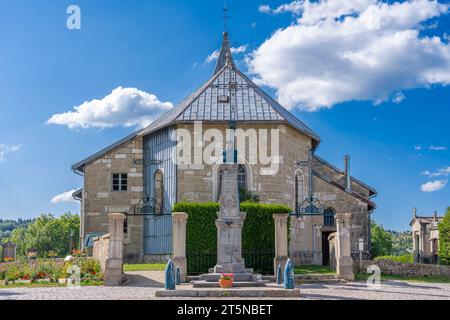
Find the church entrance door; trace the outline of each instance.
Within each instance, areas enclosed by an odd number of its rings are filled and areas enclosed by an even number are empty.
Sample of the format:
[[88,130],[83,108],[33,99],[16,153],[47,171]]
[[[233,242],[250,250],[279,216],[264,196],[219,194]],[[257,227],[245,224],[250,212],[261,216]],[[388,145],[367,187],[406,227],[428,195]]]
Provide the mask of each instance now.
[[322,263],[325,267],[326,266],[330,265],[330,250],[328,238],[332,232],[322,232],[322,259],[323,259]]

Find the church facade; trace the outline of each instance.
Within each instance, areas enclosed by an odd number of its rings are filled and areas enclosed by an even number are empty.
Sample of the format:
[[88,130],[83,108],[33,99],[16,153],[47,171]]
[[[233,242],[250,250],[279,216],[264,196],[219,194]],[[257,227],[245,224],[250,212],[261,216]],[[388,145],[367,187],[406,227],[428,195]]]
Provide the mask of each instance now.
[[[352,250],[356,256],[362,242],[365,256],[370,254],[370,217],[376,206],[371,199],[377,195],[374,189],[350,175],[349,157],[345,158],[345,170],[341,170],[315,154],[322,140],[316,133],[283,107],[249,79],[234,65],[228,35],[224,33],[222,46],[215,71],[211,78],[191,95],[148,127],[138,131],[74,165],[73,171],[83,176],[83,187],[73,194],[81,204],[81,242],[88,247],[93,236],[108,232],[108,212],[128,212],[126,226],[125,259],[130,262],[162,261],[171,255],[171,211],[176,202],[205,202],[218,201],[220,194],[221,164],[226,143],[237,136],[242,136],[235,156],[240,165],[238,178],[239,188],[247,193],[258,197],[260,202],[287,205],[295,212],[299,212],[306,200],[313,196],[325,208],[324,215],[300,215],[291,217],[289,251],[294,263],[320,265],[329,263],[328,235],[336,231],[336,219],[344,223],[350,232]],[[205,156],[205,148],[209,151],[210,156]],[[152,214],[145,214],[149,207]]]

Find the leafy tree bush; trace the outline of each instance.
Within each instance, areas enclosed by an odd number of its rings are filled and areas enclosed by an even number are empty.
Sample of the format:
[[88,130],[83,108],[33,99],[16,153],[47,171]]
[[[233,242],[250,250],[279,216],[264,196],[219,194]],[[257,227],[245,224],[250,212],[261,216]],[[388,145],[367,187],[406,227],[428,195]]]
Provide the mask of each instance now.
[[392,234],[385,230],[382,225],[378,225],[374,220],[371,223],[372,247],[372,255],[375,259],[375,257],[384,256],[388,256],[392,255],[393,245],[393,238]]
[[[215,224],[220,207],[218,203],[179,203],[174,206],[173,212],[185,212],[189,214],[189,218],[187,224],[186,246],[187,252],[205,253],[217,251],[217,230]],[[274,227],[273,214],[278,213],[288,213],[292,210],[289,207],[280,205],[268,205],[249,202],[241,203],[241,211],[247,213],[246,219],[244,224],[242,237],[243,245],[243,250],[274,250]]]
[[375,260],[389,260],[402,263],[414,263],[414,256],[411,254],[404,254],[406,255],[398,256],[380,256],[375,258]]
[[17,255],[24,258],[30,250],[36,250],[39,258],[47,258],[48,252],[53,251],[59,256],[63,256],[70,253],[70,239],[72,233],[72,247],[78,247],[79,229],[80,220],[78,215],[68,213],[58,218],[51,215],[42,215],[27,227],[23,227],[13,230],[10,238],[6,240],[17,244]]
[[439,257],[440,263],[446,265],[450,265],[450,207],[448,207],[445,215],[442,221],[440,222],[439,227]]

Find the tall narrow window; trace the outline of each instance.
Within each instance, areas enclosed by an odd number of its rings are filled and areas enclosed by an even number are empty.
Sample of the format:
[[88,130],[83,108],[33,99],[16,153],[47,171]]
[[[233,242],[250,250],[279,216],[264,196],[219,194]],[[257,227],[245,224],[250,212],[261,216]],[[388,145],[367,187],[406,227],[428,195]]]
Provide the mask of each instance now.
[[332,208],[327,208],[324,212],[324,226],[330,227],[334,227],[335,225],[335,214],[336,214],[334,209]]
[[304,178],[302,173],[298,173],[295,177],[295,207],[296,209],[302,204],[305,199],[304,184]]
[[158,170],[157,170],[154,176],[154,188],[155,214],[163,214],[164,198],[163,200],[164,190],[163,181],[164,177],[162,171]]
[[126,174],[113,174],[112,177],[112,190],[116,192],[123,191],[128,191],[128,175]]
[[[245,165],[240,164],[238,170],[238,189],[241,190],[247,190],[247,173]],[[220,168],[219,176],[219,180],[218,191],[219,189],[218,195],[220,199],[221,192],[221,190],[223,171],[223,167]]]

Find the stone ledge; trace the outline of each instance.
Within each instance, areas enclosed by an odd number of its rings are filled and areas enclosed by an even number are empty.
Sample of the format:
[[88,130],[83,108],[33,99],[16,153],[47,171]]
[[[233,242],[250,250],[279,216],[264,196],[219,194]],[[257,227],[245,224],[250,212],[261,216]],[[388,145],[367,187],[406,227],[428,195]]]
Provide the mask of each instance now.
[[232,298],[236,297],[259,298],[300,298],[300,289],[288,290],[282,289],[278,287],[271,288],[250,288],[240,289],[236,288],[228,289],[182,289],[174,291],[160,290],[155,292],[155,297],[164,298],[176,298],[189,297],[193,298],[197,297],[208,298]]

